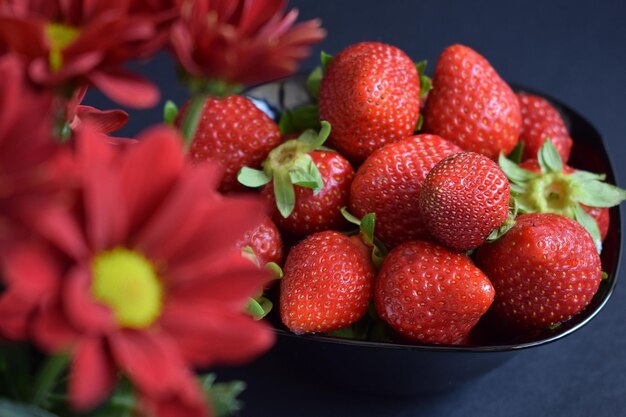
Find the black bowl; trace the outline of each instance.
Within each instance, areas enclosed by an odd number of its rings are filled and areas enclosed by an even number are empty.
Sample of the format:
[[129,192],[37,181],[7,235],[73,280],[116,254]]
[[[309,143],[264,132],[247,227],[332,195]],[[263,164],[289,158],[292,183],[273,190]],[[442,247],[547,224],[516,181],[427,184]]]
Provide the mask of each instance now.
[[[508,331],[488,313],[473,330],[471,345],[424,345],[401,342],[394,343],[359,341],[319,335],[295,335],[284,328],[276,312],[270,318],[276,328],[277,342],[268,355],[322,381],[334,383],[345,389],[400,395],[407,395],[445,391],[486,373],[504,363],[520,350],[540,347],[568,336],[587,324],[606,304],[616,284],[621,255],[622,240],[620,210],[616,207],[610,209],[610,227],[601,256],[603,269],[607,274],[589,305],[579,314],[555,328],[523,333]],[[516,90],[522,90],[545,97],[557,107],[567,124],[574,143],[569,164],[577,168],[605,174],[608,182],[616,183],[610,159],[600,134],[590,123],[572,109],[545,94],[516,86]],[[283,109],[290,109],[312,102],[305,86],[305,76],[298,76],[287,80],[260,86],[247,91],[247,95],[256,99],[256,103],[272,117],[277,118]]]

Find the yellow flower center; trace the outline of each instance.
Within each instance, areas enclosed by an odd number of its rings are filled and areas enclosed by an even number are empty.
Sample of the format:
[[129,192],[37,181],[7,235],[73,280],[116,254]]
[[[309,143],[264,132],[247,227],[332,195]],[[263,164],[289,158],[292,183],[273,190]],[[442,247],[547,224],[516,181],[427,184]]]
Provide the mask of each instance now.
[[92,263],[92,280],[91,291],[93,296],[112,310],[120,327],[133,328],[145,328],[151,325],[159,316],[162,310],[163,288],[153,264],[140,253],[124,248],[116,248],[99,254]]
[[45,27],[45,33],[50,45],[49,60],[49,64],[52,70],[56,71],[60,70],[63,65],[63,61],[62,50],[71,44],[79,35],[80,31],[76,28],[62,24],[56,23],[48,23]]

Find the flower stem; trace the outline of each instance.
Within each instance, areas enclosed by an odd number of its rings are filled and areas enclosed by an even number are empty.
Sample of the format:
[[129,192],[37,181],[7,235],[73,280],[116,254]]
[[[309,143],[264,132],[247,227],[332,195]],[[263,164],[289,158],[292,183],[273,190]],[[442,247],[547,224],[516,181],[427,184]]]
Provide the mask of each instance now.
[[69,363],[69,356],[65,354],[59,354],[48,357],[43,364],[36,378],[31,399],[31,403],[36,406],[41,406],[48,399],[51,392],[55,387],[59,378],[67,368]]
[[181,126],[181,132],[183,136],[185,148],[189,149],[195,135],[201,116],[205,101],[207,96],[204,94],[193,94],[185,111],[183,120]]

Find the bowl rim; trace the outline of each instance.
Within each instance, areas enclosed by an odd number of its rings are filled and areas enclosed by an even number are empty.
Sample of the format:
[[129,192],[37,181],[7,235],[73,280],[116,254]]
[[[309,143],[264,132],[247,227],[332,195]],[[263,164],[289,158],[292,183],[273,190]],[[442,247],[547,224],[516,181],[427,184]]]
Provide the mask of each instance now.
[[[511,344],[497,344],[481,346],[418,344],[395,342],[382,342],[350,339],[317,334],[310,334],[298,335],[286,330],[272,326],[272,331],[280,338],[287,338],[292,340],[313,342],[322,344],[381,349],[426,351],[435,352],[482,352],[491,353],[516,351],[549,344],[573,334],[593,320],[609,301],[615,289],[619,277],[624,243],[624,235],[622,231],[622,206],[620,205],[612,212],[618,215],[611,218],[612,226],[616,229],[618,244],[618,251],[614,272],[603,281],[609,285],[605,288],[603,297],[593,311],[586,312],[587,316],[574,325],[564,330],[557,331],[552,335],[533,341]],[[590,127],[602,145],[601,154],[608,163],[608,168],[605,172],[609,180],[616,184],[614,164],[603,137],[595,126],[578,112],[552,96],[528,86],[514,83],[508,83],[515,93],[522,92],[542,97],[571,115],[581,120]],[[288,80],[302,80],[303,74],[298,74],[292,77],[274,82],[281,83]],[[252,92],[258,85],[247,90],[247,92]],[[580,314],[585,313],[586,307]]]

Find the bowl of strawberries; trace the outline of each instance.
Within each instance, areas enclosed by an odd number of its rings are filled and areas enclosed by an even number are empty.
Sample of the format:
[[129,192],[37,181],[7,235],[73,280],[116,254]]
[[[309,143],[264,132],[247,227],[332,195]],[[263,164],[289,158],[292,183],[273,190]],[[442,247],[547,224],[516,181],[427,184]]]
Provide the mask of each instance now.
[[251,309],[274,325],[278,341],[271,354],[306,372],[352,389],[400,394],[426,393],[450,389],[494,369],[521,350],[542,346],[571,334],[589,322],[607,302],[615,286],[621,253],[621,220],[618,206],[626,197],[626,192],[616,186],[611,163],[599,132],[576,111],[542,93],[507,84],[485,58],[469,47],[456,44],[445,49],[438,59],[432,80],[424,74],[425,62],[415,63],[397,47],[375,42],[364,42],[349,46],[334,56],[322,54],[322,64],[309,74],[251,88],[246,93],[258,113],[249,119],[252,126],[276,124],[267,147],[260,133],[249,140],[265,149],[237,168],[237,189],[256,188],[271,207],[265,226],[249,233],[241,247],[260,267],[267,265],[280,280],[254,301]]

